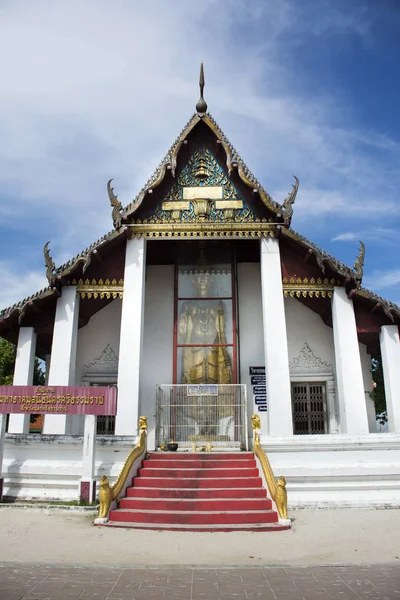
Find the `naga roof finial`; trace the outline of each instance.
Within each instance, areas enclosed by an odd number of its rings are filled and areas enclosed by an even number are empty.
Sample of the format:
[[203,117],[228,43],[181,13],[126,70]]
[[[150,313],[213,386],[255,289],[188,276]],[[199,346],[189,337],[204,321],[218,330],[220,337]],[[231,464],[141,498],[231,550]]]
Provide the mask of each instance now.
[[359,252],[358,254],[355,262],[353,268],[355,272],[355,278],[358,283],[361,284],[362,279],[363,275],[363,270],[365,254],[365,246],[363,242],[359,241],[360,245]]
[[284,201],[282,206],[284,210],[283,219],[284,217],[284,223],[286,227],[290,227],[291,221],[293,214],[293,205],[295,201],[299,185],[299,179],[295,176],[293,176],[295,180],[295,184],[292,184],[292,190]]
[[114,188],[110,186],[113,179],[110,179],[107,184],[107,189],[111,206],[112,206],[112,216],[114,227],[118,229],[122,226],[122,217],[121,212],[123,211],[123,207],[118,198],[116,194],[114,194]]
[[204,87],[205,83],[204,74],[203,62],[201,62],[200,71],[199,83],[200,91],[200,98],[196,105],[196,109],[197,113],[201,114],[205,114],[207,111],[207,104],[204,99],[203,94]]
[[50,243],[49,240],[44,246],[44,253],[46,272],[46,276],[50,284],[51,282],[54,278],[56,267],[54,262],[50,254],[49,248],[48,247]]

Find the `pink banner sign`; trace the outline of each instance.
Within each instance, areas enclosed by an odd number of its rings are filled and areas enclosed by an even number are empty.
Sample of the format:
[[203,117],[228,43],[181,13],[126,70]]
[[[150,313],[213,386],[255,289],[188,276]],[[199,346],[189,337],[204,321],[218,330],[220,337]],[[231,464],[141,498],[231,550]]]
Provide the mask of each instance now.
[[117,408],[117,388],[113,387],[93,386],[0,386],[0,413],[58,414],[104,415],[115,415]]

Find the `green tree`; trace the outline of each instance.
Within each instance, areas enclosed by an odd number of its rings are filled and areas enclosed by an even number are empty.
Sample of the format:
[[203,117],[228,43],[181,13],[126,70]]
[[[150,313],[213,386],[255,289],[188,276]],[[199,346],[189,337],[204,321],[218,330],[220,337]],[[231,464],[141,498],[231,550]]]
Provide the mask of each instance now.
[[[13,378],[16,355],[16,346],[4,339],[0,337],[0,385],[13,385]],[[41,367],[41,364],[37,357],[35,357],[33,380],[33,385],[45,385],[45,374]],[[39,415],[32,414],[30,417],[30,422],[35,423]]]
[[381,425],[387,421],[386,397],[385,396],[384,380],[381,355],[380,354],[372,360],[372,376],[375,386],[371,395],[375,405],[376,414],[379,418]]
[[[13,385],[13,377],[16,355],[16,346],[4,339],[0,337],[0,385]],[[35,357],[33,381],[33,385],[45,385],[45,374],[42,369],[40,361]]]
[[14,345],[2,338],[0,338],[0,385],[12,385],[13,381],[14,364],[15,364],[16,349]]

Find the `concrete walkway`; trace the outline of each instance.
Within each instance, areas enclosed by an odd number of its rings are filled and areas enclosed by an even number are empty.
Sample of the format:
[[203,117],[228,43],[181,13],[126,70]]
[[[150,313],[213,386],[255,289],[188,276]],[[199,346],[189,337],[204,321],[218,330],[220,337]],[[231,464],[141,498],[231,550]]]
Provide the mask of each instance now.
[[400,600],[400,510],[313,510],[292,511],[293,527],[291,531],[267,533],[258,532],[208,533],[165,532],[92,527],[94,513],[0,507],[0,600],[158,600],[220,600],[225,599],[302,600],[363,599]]
[[38,563],[111,566],[174,565],[264,566],[269,565],[291,566],[325,564],[400,564],[400,509],[376,510],[356,509],[291,511],[290,515],[294,520],[292,529],[284,532],[247,532],[211,533],[168,532],[105,528],[92,526],[95,513],[17,508],[0,507],[0,562]]

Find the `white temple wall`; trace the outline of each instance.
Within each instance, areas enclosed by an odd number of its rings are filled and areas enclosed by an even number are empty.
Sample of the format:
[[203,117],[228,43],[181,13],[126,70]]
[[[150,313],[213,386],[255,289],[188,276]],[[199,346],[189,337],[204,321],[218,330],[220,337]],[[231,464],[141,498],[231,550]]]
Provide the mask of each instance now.
[[317,382],[325,385],[326,391],[327,413],[327,432],[335,434],[340,431],[336,393],[336,377],[333,330],[323,322],[320,316],[293,297],[285,297],[285,312],[286,316],[290,377],[292,382]]
[[291,297],[285,297],[285,311],[287,327],[287,336],[288,344],[289,362],[298,357],[306,342],[315,356],[330,365],[335,369],[334,345],[333,340],[333,332],[332,328],[324,324],[320,316],[297,300]]
[[252,438],[251,416],[253,412],[257,412],[253,403],[253,396],[249,371],[249,366],[264,366],[264,355],[263,322],[261,298],[261,280],[260,263],[238,263],[237,268],[238,292],[238,312],[239,334],[238,342],[239,370],[240,383],[247,385],[248,415],[248,436]]
[[[110,381],[108,377],[101,381],[96,381],[90,382],[85,378],[86,368],[96,360],[100,358],[107,346],[110,346],[116,355],[118,355],[121,314],[121,299],[116,299],[95,314],[89,321],[87,325],[78,330],[77,355],[75,377],[75,385],[87,385],[91,383],[98,385],[105,385],[117,382],[117,369],[115,372],[115,381]],[[84,417],[79,415],[72,416],[72,434],[77,435],[83,434],[84,428]]]
[[[3,466],[4,484],[4,496],[15,497],[22,499],[61,500],[77,500],[79,496],[79,486],[81,478],[83,465],[83,436],[58,436],[22,435],[9,434],[6,440]],[[113,483],[120,472],[127,457],[135,442],[135,437],[108,436],[97,438],[96,444],[95,467],[94,476],[98,482],[102,475],[106,475]]]
[[357,435],[340,434],[336,435],[307,435],[277,438],[261,437],[261,443],[269,458],[275,476],[285,475],[287,483],[289,508],[310,506],[316,508],[325,506],[396,507],[400,504],[400,482],[399,478],[400,460],[400,435],[388,433]]
[[173,384],[173,335],[174,313],[174,265],[148,265],[146,273],[143,354],[140,376],[140,413],[148,417],[148,448],[153,449],[155,444],[156,384]]
[[118,356],[120,331],[121,313],[121,299],[116,299],[99,311],[91,318],[86,326],[78,330],[78,342],[76,368],[76,385],[83,385],[82,378],[85,374],[85,367],[99,358],[108,344]]
[[[391,433],[352,436],[348,435],[273,437],[265,436],[260,440],[267,453],[276,476],[284,475],[287,481],[289,509],[299,506],[310,506],[315,508],[326,506],[397,507],[400,502],[400,435]],[[43,441],[43,436],[8,434],[6,438],[3,470],[5,495],[19,498],[50,500],[54,499],[77,500],[82,469],[83,436],[48,436]],[[109,436],[97,439],[96,448],[95,477],[98,483],[102,475],[106,475],[112,485],[120,472],[124,462],[135,441],[134,437]]]

